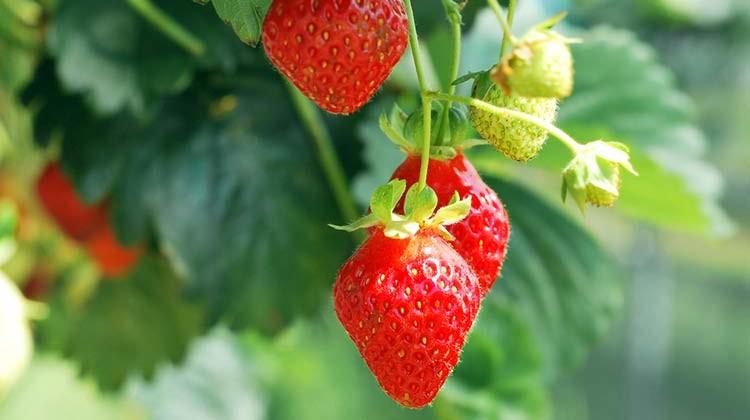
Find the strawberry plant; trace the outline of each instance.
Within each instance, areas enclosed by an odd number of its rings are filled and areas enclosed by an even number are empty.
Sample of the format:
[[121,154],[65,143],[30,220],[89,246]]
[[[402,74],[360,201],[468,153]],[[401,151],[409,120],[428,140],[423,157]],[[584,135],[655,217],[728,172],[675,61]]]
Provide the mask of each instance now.
[[[400,0],[99,0],[0,0],[0,53],[11,58],[0,63],[0,190],[18,209],[18,227],[5,227],[0,205],[0,263],[13,284],[0,272],[0,301],[14,312],[0,319],[0,355],[0,397],[20,379],[31,359],[31,331],[36,353],[28,375],[73,369],[100,392],[117,403],[102,410],[119,415],[132,403],[154,418],[295,418],[452,418],[544,419],[552,416],[550,385],[584,361],[589,350],[603,338],[622,306],[622,271],[616,259],[587,229],[587,213],[681,230],[708,230],[722,214],[711,192],[687,188],[694,174],[668,167],[662,150],[684,148],[676,132],[694,123],[672,99],[680,94],[666,79],[648,76],[666,72],[633,35],[605,27],[575,26],[550,10],[517,23],[518,1]],[[627,122],[648,118],[649,130]]]

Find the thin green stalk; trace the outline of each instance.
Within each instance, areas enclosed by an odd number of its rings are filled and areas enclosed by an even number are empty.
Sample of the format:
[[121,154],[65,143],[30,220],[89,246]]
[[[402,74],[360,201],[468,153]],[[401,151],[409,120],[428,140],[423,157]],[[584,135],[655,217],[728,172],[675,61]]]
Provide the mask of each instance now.
[[545,130],[560,141],[572,151],[573,155],[577,155],[583,146],[565,132],[554,125],[543,120],[535,116],[519,111],[507,108],[498,107],[478,99],[453,95],[449,95],[444,93],[433,92],[428,94],[431,99],[444,101],[450,100],[468,105],[497,115],[514,118],[537,126]]
[[420,175],[418,189],[421,190],[425,188],[427,184],[427,178],[429,163],[431,140],[431,104],[430,99],[426,96],[427,88],[421,58],[421,53],[411,0],[404,0],[408,18],[409,26],[409,43],[414,62],[421,93],[424,114],[423,121],[423,143],[421,160]]
[[506,50],[511,46],[512,38],[512,26],[514,22],[515,13],[517,4],[517,0],[509,0],[509,4],[508,9],[506,22],[507,24],[507,31],[504,36],[503,41],[500,52],[501,58]]
[[[461,25],[461,15],[453,16],[451,10],[446,7],[446,11],[448,14],[448,18],[451,24],[452,42],[452,50],[453,54],[451,64],[448,90],[448,94],[452,95],[455,94],[456,87],[452,82],[458,78],[460,69],[462,40]],[[442,112],[438,136],[439,141],[442,141],[446,131],[449,130],[450,112],[452,105],[452,101],[447,101]]]
[[144,18],[152,24],[173,41],[192,55],[199,56],[204,53],[205,47],[201,40],[195,36],[177,22],[170,16],[157,7],[149,0],[127,0],[127,3]]
[[[343,168],[335,150],[331,137],[317,109],[297,88],[287,83],[294,105],[314,144],[320,164],[327,179],[339,208],[346,220],[353,221],[359,217],[359,212],[351,194]],[[353,233],[360,242],[366,239],[366,231],[358,230]]]
[[504,15],[502,8],[497,0],[487,0],[488,5],[495,15],[503,30],[503,40],[500,49],[500,60],[502,60],[505,52],[510,45],[513,39],[512,30],[512,25],[514,18],[517,1],[515,0],[510,0],[508,9],[507,18]]

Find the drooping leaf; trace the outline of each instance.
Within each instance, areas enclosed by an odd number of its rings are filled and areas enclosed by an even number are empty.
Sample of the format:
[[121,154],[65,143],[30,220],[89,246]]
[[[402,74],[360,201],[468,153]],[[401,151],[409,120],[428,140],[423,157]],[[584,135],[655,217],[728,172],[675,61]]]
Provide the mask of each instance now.
[[271,4],[271,0],[213,0],[212,3],[217,15],[225,22],[230,25],[241,40],[249,45],[256,46],[260,40],[263,21],[266,13]]
[[49,52],[57,59],[57,71],[65,90],[82,94],[99,114],[110,114],[126,108],[139,115],[152,111],[162,96],[180,92],[189,85],[195,71],[200,68],[220,68],[231,71],[237,65],[242,45],[232,36],[231,31],[197,5],[187,1],[157,1],[153,3],[179,24],[187,29],[202,43],[203,49],[201,55],[194,55],[182,48],[129,7],[127,2],[115,0],[88,1],[84,0],[61,0],[57,6],[48,35]]
[[[352,244],[346,234],[335,232],[326,225],[341,219],[303,129],[292,119],[295,114],[277,77],[267,67],[247,69],[258,76],[240,81],[218,80],[235,92],[227,95],[227,88],[198,89],[166,103],[150,124],[142,124],[123,114],[103,119],[87,114],[79,99],[70,95],[47,100],[36,120],[46,132],[62,132],[62,159],[80,192],[92,202],[109,195],[118,237],[126,243],[141,243],[154,236],[176,269],[186,278],[190,297],[209,304],[211,322],[224,318],[234,327],[254,326],[268,332],[277,331],[293,318],[317,308]],[[59,119],[55,109],[69,110],[83,107],[83,115],[75,113],[76,125]]]
[[198,306],[188,304],[182,297],[180,282],[164,261],[145,256],[126,278],[103,282],[81,307],[70,302],[56,301],[52,307],[51,316],[38,326],[42,348],[59,351],[78,363],[84,376],[90,376],[104,389],[115,389],[121,386],[129,375],[151,377],[157,366],[163,363],[180,361],[183,357],[189,341],[203,330],[202,311]]

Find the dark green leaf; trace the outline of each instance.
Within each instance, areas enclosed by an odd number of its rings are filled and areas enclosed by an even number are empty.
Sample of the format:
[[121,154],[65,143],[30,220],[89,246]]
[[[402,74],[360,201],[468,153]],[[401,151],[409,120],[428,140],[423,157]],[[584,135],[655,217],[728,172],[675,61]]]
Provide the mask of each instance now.
[[610,257],[589,234],[556,208],[545,202],[522,186],[496,178],[490,178],[486,181],[499,194],[507,208],[512,226],[508,256],[505,262],[501,278],[486,301],[501,304],[509,302],[517,306],[524,319],[528,322],[541,349],[544,378],[554,378],[559,372],[578,365],[591,347],[600,340],[621,308],[622,296],[619,271]]
[[139,115],[152,110],[161,96],[180,92],[189,85],[195,71],[199,68],[220,68],[230,70],[236,67],[241,44],[232,36],[230,31],[196,4],[185,1],[156,1],[156,5],[205,44],[203,56],[195,57],[183,49],[130,8],[126,2],[117,0],[102,0],[94,2],[83,0],[61,0],[58,5],[48,35],[49,52],[57,59],[57,72],[66,90],[83,94],[96,111],[106,115],[126,108]]
[[125,164],[113,198],[115,218],[123,233],[138,234],[152,225],[163,248],[173,263],[187,278],[190,295],[210,303],[212,319],[225,316],[232,326],[251,326],[274,332],[295,317],[317,307],[335,276],[335,271],[350,249],[349,237],[326,227],[327,223],[341,219],[301,127],[288,119],[293,113],[283,88],[272,79],[258,79],[256,88],[236,96],[237,108],[219,120],[205,120],[206,110],[186,100],[161,114],[157,122],[145,131]]
[[42,348],[58,350],[78,362],[84,375],[93,377],[103,389],[114,389],[120,387],[131,373],[151,377],[159,364],[169,361],[176,362],[182,359],[189,341],[202,331],[201,309],[188,304],[182,299],[180,282],[164,262],[145,256],[126,278],[102,282],[86,303],[80,307],[59,300],[53,304],[51,316],[39,326],[40,344]]

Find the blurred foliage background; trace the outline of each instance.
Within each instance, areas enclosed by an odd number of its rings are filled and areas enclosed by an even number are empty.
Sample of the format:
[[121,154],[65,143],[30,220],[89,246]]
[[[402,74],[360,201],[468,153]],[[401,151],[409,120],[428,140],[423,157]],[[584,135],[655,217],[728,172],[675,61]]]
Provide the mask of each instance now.
[[[202,41],[202,54],[177,46],[129,7],[139,1],[0,0],[0,193],[19,209],[18,253],[2,270],[22,288],[39,278],[49,279],[49,317],[33,325],[37,350],[29,369],[0,405],[0,420],[71,419],[462,419],[661,420],[746,419],[750,409],[750,143],[750,3],[743,0],[520,0],[516,33],[563,9],[571,12],[562,30],[586,40],[573,49],[577,64],[576,91],[561,107],[560,125],[579,138],[620,140],[632,146],[640,178],[626,178],[616,210],[593,210],[583,219],[557,199],[565,151],[552,141],[530,167],[509,163],[488,150],[476,150],[471,158],[508,207],[514,228],[509,257],[497,290],[488,297],[460,365],[433,407],[417,412],[400,409],[380,391],[332,314],[328,289],[336,269],[353,247],[352,239],[325,228],[341,218],[283,84],[260,52],[243,44],[221,20],[254,15],[251,6],[232,9],[233,0],[154,2]],[[44,160],[58,155],[83,197],[92,203],[108,196],[118,237],[127,244],[146,243],[150,251],[124,280],[102,282],[85,255],[56,231],[35,202],[32,184]],[[390,173],[401,157],[377,129],[377,116],[395,100],[408,110],[416,104],[414,75],[408,55],[375,101],[354,117],[324,117],[360,205]],[[470,0],[465,13],[463,72],[485,69],[495,61],[501,32],[481,0]],[[446,84],[449,32],[440,6],[417,1],[418,26],[429,51],[433,85]],[[253,27],[233,26],[243,40],[252,42]]]

